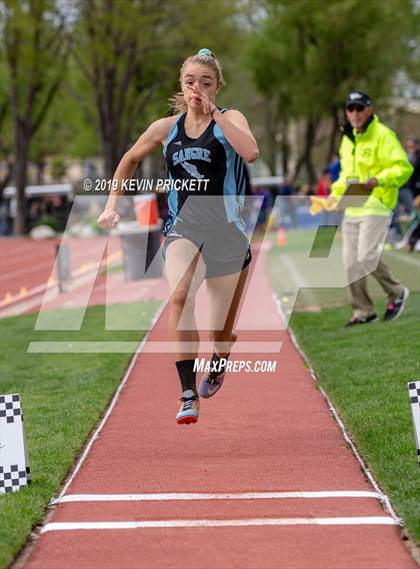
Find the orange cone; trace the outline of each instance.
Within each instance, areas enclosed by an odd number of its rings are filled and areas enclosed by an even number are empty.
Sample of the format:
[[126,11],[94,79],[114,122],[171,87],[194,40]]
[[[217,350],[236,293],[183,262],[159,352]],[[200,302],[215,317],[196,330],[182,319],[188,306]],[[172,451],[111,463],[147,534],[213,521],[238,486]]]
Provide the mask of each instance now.
[[283,228],[279,228],[277,231],[277,244],[280,246],[285,246],[287,241],[286,234],[285,230]]
[[158,213],[157,200],[156,194],[153,193],[145,195],[135,197],[135,208],[137,221],[139,225],[143,227],[157,224],[159,215]]

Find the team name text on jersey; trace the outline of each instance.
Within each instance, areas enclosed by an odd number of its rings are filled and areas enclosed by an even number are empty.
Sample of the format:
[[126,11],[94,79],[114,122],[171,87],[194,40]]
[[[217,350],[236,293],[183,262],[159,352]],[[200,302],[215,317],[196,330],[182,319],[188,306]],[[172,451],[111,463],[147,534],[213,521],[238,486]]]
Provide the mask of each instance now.
[[182,162],[189,160],[203,160],[211,163],[210,155],[211,151],[205,148],[195,147],[185,148],[173,153],[173,164],[174,166]]

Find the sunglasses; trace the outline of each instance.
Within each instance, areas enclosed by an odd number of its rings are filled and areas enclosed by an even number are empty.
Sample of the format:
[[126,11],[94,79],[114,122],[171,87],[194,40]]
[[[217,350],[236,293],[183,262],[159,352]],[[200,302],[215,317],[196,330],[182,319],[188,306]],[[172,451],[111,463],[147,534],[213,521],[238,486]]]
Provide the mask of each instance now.
[[359,112],[363,112],[365,109],[365,107],[360,105],[354,104],[347,106],[346,110],[351,113],[352,112],[356,111]]

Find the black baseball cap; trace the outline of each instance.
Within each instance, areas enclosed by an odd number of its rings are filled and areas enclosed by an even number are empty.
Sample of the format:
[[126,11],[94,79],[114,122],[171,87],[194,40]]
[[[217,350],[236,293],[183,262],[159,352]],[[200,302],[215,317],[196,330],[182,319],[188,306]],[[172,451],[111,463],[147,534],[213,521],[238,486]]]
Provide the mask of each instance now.
[[354,104],[360,105],[364,107],[367,107],[372,105],[371,99],[370,98],[367,94],[360,91],[356,91],[349,93],[346,99],[346,103],[345,104],[346,108],[351,105]]

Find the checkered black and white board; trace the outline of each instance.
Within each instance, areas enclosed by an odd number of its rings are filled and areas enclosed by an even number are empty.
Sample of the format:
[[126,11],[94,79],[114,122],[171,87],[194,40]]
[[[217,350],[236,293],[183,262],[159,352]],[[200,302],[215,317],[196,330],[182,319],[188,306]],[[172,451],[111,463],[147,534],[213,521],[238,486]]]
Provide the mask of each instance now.
[[27,451],[25,442],[23,416],[20,394],[11,394],[9,395],[0,395],[0,494],[17,491],[30,483],[30,470]]
[[414,428],[416,443],[418,460],[420,466],[420,380],[415,382],[409,382],[408,385],[409,395],[411,406],[412,416]]

